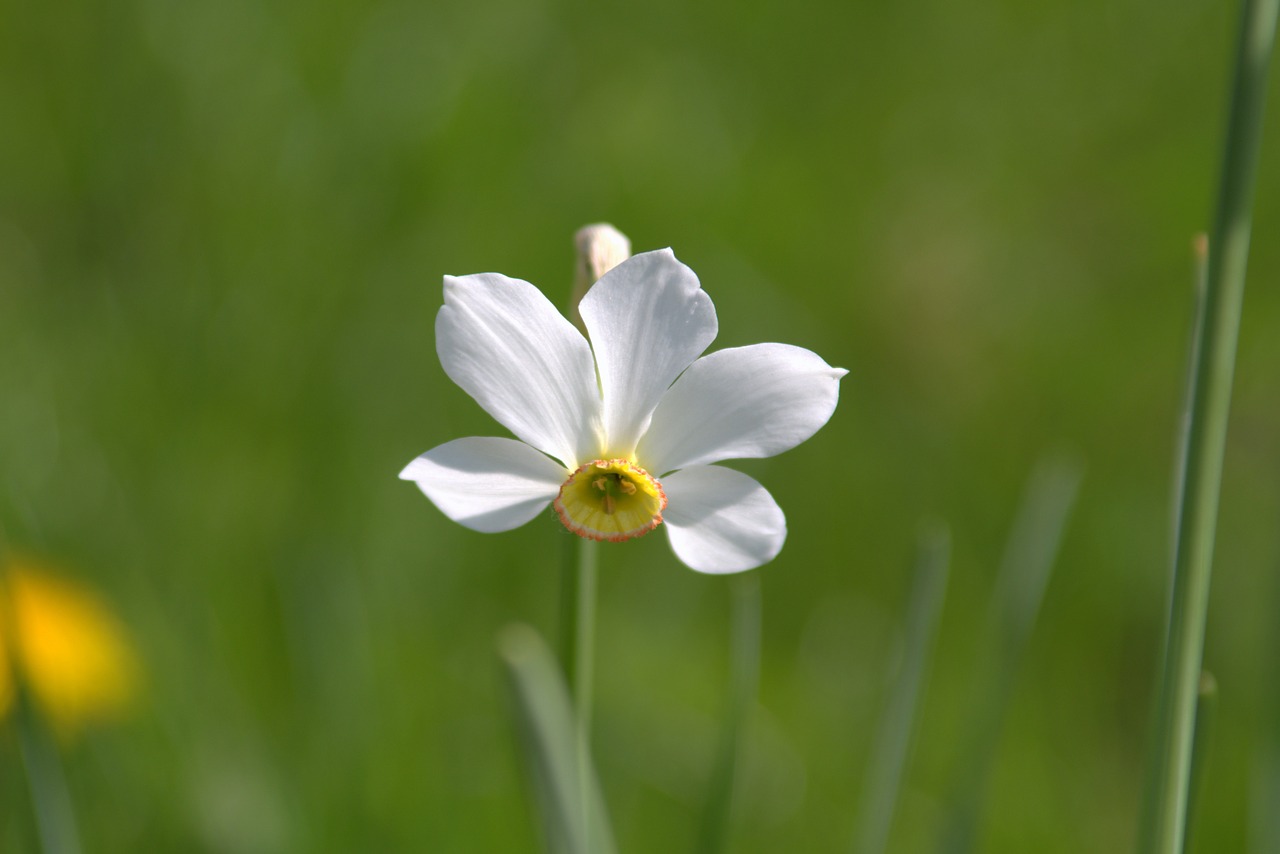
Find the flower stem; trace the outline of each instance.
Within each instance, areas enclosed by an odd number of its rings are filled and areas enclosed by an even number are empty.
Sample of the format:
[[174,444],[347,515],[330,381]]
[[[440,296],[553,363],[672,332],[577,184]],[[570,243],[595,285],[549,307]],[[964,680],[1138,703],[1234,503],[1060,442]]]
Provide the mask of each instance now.
[[577,590],[576,637],[575,665],[571,683],[574,701],[574,708],[583,740],[588,742],[592,718],[592,701],[598,565],[598,542],[580,538],[578,554],[576,586]]
[[[590,733],[591,723],[598,551],[598,543],[589,539],[574,537],[575,544],[568,548],[562,570],[561,657],[571,696],[571,707],[575,724],[575,751],[578,768],[577,780],[585,783],[590,765]],[[579,791],[582,820],[585,826],[589,819],[587,791]],[[586,827],[583,833],[589,836],[590,828]]]
[[589,733],[591,719],[598,552],[598,543],[584,538],[574,538],[567,549],[562,571],[561,598],[561,659],[572,696],[573,709],[583,733]]
[[1149,808],[1145,810],[1139,850],[1151,854],[1182,854],[1184,843],[1197,694],[1202,662],[1205,626],[1228,416],[1251,227],[1251,215],[1265,101],[1265,89],[1280,0],[1244,0],[1242,12],[1217,208],[1210,239],[1204,312],[1197,330],[1196,350],[1174,560],[1167,640],[1156,717],[1156,738],[1148,766],[1147,788]]
[[[579,779],[585,782],[590,764],[590,742],[597,587],[598,542],[583,538],[575,538],[577,546],[568,548],[562,568],[561,599],[561,658],[571,694],[571,703],[576,723],[576,745]],[[587,333],[577,305],[595,281],[630,255],[630,241],[610,225],[601,223],[584,227],[575,234],[574,242],[577,254],[574,288],[570,295],[569,315],[582,333]],[[589,838],[590,813],[587,790],[579,791],[583,826]]]
[[737,772],[743,739],[742,735],[744,724],[757,697],[759,679],[762,608],[760,582],[757,573],[747,573],[731,578],[731,633],[729,696],[715,764],[712,772],[697,852],[701,854],[718,854],[726,849],[731,830]]

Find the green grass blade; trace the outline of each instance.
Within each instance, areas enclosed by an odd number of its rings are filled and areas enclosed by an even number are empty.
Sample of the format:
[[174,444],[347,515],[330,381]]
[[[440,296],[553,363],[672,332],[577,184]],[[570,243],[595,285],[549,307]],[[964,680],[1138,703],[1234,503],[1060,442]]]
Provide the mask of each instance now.
[[1003,723],[1016,683],[1016,677],[1039,610],[1082,477],[1082,467],[1073,457],[1060,457],[1043,460],[1033,472],[1008,541],[994,592],[978,660],[989,664],[975,676],[975,695],[982,699],[952,788],[952,813],[943,834],[941,850],[954,854],[972,851],[992,759],[997,750]]
[[1042,601],[1059,549],[1069,515],[1076,498],[1083,473],[1080,463],[1074,457],[1058,457],[1042,461],[1033,472],[1007,545],[997,582],[992,619],[999,627],[1002,663],[1001,674],[1011,680],[1014,668],[1019,664]]
[[892,688],[872,751],[862,792],[854,850],[859,854],[881,854],[886,850],[899,793],[903,769],[907,760],[917,710],[927,677],[936,630],[942,612],[950,560],[950,534],[945,524],[934,522],[922,528],[917,549],[915,577],[906,622],[900,672]]
[[20,750],[28,782],[42,854],[80,854],[81,850],[74,810],[58,752],[49,733],[42,725],[24,692],[20,691],[15,707]]
[[583,754],[568,692],[553,654],[534,629],[524,625],[512,625],[499,634],[498,648],[515,702],[516,715],[550,852],[561,854],[613,854],[616,850],[600,787],[588,757]]
[[1197,810],[1204,785],[1205,771],[1210,745],[1213,723],[1215,717],[1218,697],[1218,688],[1216,680],[1209,671],[1202,672],[1197,697],[1197,703],[1189,786],[1189,799],[1186,817],[1183,852],[1190,851]]
[[1155,741],[1149,763],[1139,848],[1145,854],[1181,854],[1183,849],[1198,685],[1202,664],[1205,626],[1227,425],[1251,229],[1251,213],[1259,153],[1266,84],[1280,0],[1247,0],[1243,3],[1217,207],[1210,240],[1204,312],[1194,347],[1196,353],[1178,522],[1166,647],[1156,714]]
[[1249,842],[1246,850],[1251,854],[1272,854],[1280,849],[1280,810],[1275,809],[1280,800],[1280,743],[1273,737],[1258,750],[1253,758],[1253,768],[1250,783],[1249,826]]
[[[579,779],[585,781],[589,775],[590,737],[592,718],[595,631],[598,577],[598,542],[573,536],[568,540],[562,578],[560,656],[565,679],[570,693],[573,715],[576,725],[576,748],[579,765]],[[582,811],[589,809],[584,801],[578,808]]]
[[758,694],[762,605],[759,574],[751,572],[731,578],[731,618],[732,628],[729,696],[712,775],[697,848],[698,854],[718,854],[726,849],[731,833],[736,780],[743,740],[742,732]]
[[1181,527],[1181,517],[1186,486],[1187,449],[1190,436],[1192,402],[1195,390],[1195,368],[1198,358],[1204,320],[1207,288],[1209,243],[1207,234],[1200,233],[1193,238],[1194,290],[1195,307],[1193,314],[1191,342],[1185,370],[1186,374],[1178,430],[1178,437],[1175,451],[1172,502],[1171,548],[1177,549],[1176,536]]

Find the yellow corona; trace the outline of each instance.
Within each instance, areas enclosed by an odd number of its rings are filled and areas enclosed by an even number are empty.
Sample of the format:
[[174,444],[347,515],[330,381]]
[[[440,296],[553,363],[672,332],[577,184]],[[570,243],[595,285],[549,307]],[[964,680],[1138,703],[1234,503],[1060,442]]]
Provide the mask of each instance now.
[[556,512],[565,527],[574,533],[588,539],[618,542],[640,536],[651,531],[661,523],[667,499],[659,481],[643,469],[626,459],[595,460],[576,469],[562,485],[554,502]]

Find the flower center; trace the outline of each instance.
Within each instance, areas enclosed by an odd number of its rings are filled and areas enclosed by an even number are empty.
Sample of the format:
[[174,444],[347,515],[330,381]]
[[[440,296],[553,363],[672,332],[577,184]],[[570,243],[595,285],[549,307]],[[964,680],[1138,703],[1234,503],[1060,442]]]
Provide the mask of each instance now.
[[624,459],[593,461],[580,467],[572,473],[562,486],[553,505],[564,526],[574,533],[588,539],[618,542],[645,534],[662,522],[661,514],[668,503],[661,484],[644,470]]

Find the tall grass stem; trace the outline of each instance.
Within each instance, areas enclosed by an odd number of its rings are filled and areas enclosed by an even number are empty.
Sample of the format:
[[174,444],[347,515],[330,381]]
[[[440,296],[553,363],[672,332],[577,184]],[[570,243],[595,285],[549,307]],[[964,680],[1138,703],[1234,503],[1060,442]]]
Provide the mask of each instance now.
[[[570,694],[570,706],[574,723],[574,752],[578,766],[577,779],[585,784],[590,762],[590,734],[591,730],[598,563],[598,542],[576,537],[569,547],[562,578],[561,638],[561,662]],[[580,791],[579,806],[584,822],[588,819],[587,791]]]
[[47,731],[42,725],[24,692],[19,689],[15,712],[21,756],[25,770],[42,854],[78,854],[81,850],[77,825],[70,795],[57,750]]
[[1156,715],[1154,747],[1148,763],[1147,796],[1138,848],[1144,854],[1179,854],[1183,853],[1197,702],[1227,426],[1251,229],[1251,215],[1260,145],[1267,78],[1280,0],[1243,0],[1216,212],[1210,234],[1204,311],[1197,334],[1180,507],[1177,518],[1168,626]]
[[744,729],[758,697],[762,612],[761,586],[758,572],[749,572],[730,579],[731,599],[730,679],[727,703],[696,851],[700,854],[720,854],[728,848],[738,794]]
[[1083,474],[1082,465],[1072,456],[1058,456],[1042,460],[1031,475],[1006,546],[980,644],[973,691],[977,704],[953,783],[951,814],[944,829],[940,849],[948,854],[966,854],[974,849],[987,780],[1013,694],[1018,673],[1037,618]]
[[1218,688],[1216,680],[1210,672],[1204,671],[1201,675],[1198,691],[1187,809],[1183,848],[1184,852],[1190,851],[1199,804],[1203,791],[1218,696]]
[[858,854],[883,854],[887,847],[918,709],[927,679],[933,646],[945,596],[950,556],[950,534],[944,522],[932,521],[922,525],[917,548],[915,574],[903,638],[899,672],[890,692],[873,746],[861,797],[854,851]]
[[1248,843],[1245,849],[1249,854],[1272,854],[1280,849],[1280,810],[1275,809],[1280,800],[1280,745],[1273,736],[1256,751],[1252,759],[1253,766],[1250,781],[1249,812],[1249,830]]
[[506,628],[498,638],[498,647],[515,703],[516,715],[531,770],[532,782],[547,840],[548,850],[557,854],[613,854],[616,849],[604,803],[590,757],[582,750],[581,734],[563,677],[551,652],[534,629],[522,624]]

